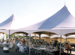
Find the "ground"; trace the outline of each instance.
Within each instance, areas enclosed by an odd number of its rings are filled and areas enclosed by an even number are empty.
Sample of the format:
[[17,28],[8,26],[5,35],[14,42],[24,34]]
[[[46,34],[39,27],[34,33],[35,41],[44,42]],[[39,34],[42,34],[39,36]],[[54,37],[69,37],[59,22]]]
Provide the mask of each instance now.
[[10,53],[7,53],[3,52],[2,48],[0,48],[0,55],[29,55],[26,53],[20,53],[16,52],[12,49],[8,52]]

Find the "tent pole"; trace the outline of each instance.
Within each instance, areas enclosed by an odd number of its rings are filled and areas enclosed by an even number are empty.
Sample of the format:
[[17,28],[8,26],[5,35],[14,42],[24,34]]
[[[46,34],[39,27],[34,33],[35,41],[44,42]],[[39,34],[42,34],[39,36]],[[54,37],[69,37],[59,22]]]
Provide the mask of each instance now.
[[29,33],[29,55],[30,55],[30,44],[31,46],[30,41],[31,33]]
[[50,43],[50,32],[49,34],[49,45]]
[[15,39],[15,33],[13,34],[14,36]]
[[41,33],[39,33],[39,43],[41,40]]
[[34,34],[34,38],[33,36],[34,39],[34,42],[36,42],[36,34]]
[[61,55],[61,46],[62,38],[62,34],[60,37],[60,51],[59,55]]
[[4,32],[3,34],[3,40],[4,38]]
[[66,43],[67,41],[67,35],[66,37]]
[[36,41],[36,33],[35,35],[35,43]]
[[67,33],[66,35],[66,44],[67,42]]
[[47,39],[46,37],[46,41],[47,43]]
[[8,39],[10,39],[10,29],[9,31],[9,35]]

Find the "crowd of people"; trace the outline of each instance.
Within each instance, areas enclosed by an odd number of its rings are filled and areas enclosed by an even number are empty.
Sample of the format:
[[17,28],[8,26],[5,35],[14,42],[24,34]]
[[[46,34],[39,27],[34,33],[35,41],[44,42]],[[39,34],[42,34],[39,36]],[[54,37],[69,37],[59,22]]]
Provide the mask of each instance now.
[[29,45],[27,41],[23,38],[12,38],[14,39],[7,40],[3,40],[1,41],[2,45],[3,48],[5,45],[8,45],[8,48],[11,49],[15,48],[15,51],[18,52],[25,52],[29,53]]
[[[31,45],[34,49],[36,47],[38,48],[39,47],[40,48],[42,46],[42,48],[46,48],[46,50],[48,49],[48,50],[53,50],[53,52],[58,55],[59,55],[60,52],[60,43],[57,40],[53,40],[50,43],[47,43],[46,45],[43,45],[40,41],[39,43],[34,43]],[[64,51],[67,51],[68,54],[70,50],[70,54],[71,54],[71,46],[69,42],[61,43],[61,49],[63,53]],[[39,43],[40,43],[40,44]],[[44,47],[43,46],[44,46]]]
[[[30,42],[31,45],[29,47],[29,41],[28,41],[23,38],[15,38],[8,40],[4,40],[0,41],[2,43],[2,47],[6,46],[4,45],[7,44],[10,49],[13,49],[14,47],[16,53],[17,52],[25,52],[29,53],[29,48],[32,47],[34,48],[36,44],[37,45],[39,44],[35,43]],[[59,54],[60,50],[60,46],[58,45],[60,45],[57,40],[53,41],[53,39],[51,42],[46,44],[45,47],[47,49],[51,49],[49,50],[54,49],[56,51],[53,51],[57,54]],[[64,42],[66,43],[62,44],[63,47],[67,47],[64,49],[67,50],[67,54],[69,50],[71,54],[71,47],[68,41],[68,43]],[[41,47],[42,46],[41,42],[38,43],[40,43],[39,46]]]

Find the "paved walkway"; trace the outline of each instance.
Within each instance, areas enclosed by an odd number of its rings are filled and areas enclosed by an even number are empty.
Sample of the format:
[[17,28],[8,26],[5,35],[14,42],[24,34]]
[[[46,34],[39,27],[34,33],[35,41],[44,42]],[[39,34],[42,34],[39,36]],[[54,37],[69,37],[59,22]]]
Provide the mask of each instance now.
[[[9,53],[7,53],[3,52],[2,48],[0,48],[0,55],[30,55],[26,53],[21,53],[15,52],[15,50],[14,49],[10,49]],[[71,55],[75,55],[75,51],[72,51]]]
[[0,55],[30,55],[26,53],[20,53],[16,52],[12,49],[8,52],[10,53],[7,53],[3,52],[2,48],[0,48]]

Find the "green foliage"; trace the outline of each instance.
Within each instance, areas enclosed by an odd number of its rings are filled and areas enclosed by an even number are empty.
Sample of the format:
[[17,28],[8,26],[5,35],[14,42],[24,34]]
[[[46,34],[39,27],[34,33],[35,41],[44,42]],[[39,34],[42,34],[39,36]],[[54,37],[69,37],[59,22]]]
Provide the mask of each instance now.
[[10,38],[14,37],[13,33],[12,35],[11,33]]
[[18,35],[14,36],[12,33],[10,36],[10,38],[16,37],[19,38],[25,37],[27,36],[22,36]]

